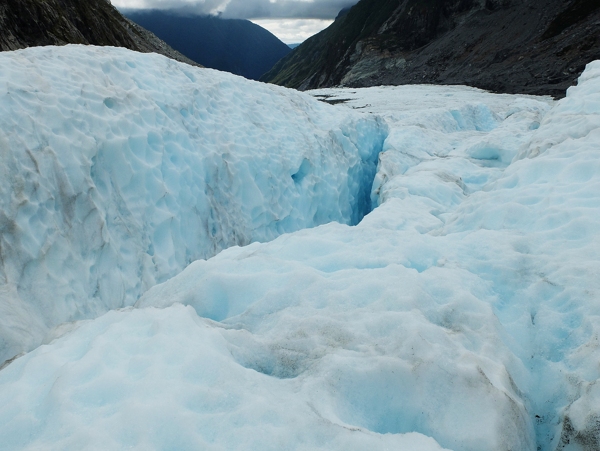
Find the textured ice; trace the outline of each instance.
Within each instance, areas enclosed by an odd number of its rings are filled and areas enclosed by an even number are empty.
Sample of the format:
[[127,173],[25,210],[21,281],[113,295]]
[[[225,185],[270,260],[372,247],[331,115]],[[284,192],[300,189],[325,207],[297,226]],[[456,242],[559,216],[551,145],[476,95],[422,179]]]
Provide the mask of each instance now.
[[[243,343],[249,332],[232,330],[197,316],[193,309],[179,305],[165,310],[151,309],[111,312],[95,320],[79,324],[76,330],[49,346],[43,346],[17,360],[0,373],[0,398],[3,403],[0,409],[0,436],[4,450],[114,450],[127,449],[150,450],[237,450],[278,451],[283,449],[304,450],[343,450],[356,451],[376,449],[443,451],[434,440],[417,433],[401,435],[383,435],[360,429],[331,423],[317,411],[322,394],[296,379],[277,379],[240,365],[232,354],[236,339]],[[25,407],[32,398],[43,402]],[[13,384],[14,390],[4,390]]]
[[71,46],[38,48],[0,54],[0,312],[0,362],[40,344],[48,329],[66,321],[97,317],[108,310],[133,304],[146,289],[175,275],[194,260],[210,257],[225,247],[271,240],[280,234],[333,221],[355,225],[370,209],[370,190],[386,128],[380,120],[348,111],[331,115],[330,108],[305,95],[274,86],[248,82],[228,74],[187,66],[157,55],[144,55],[120,49]]
[[[149,289],[132,308],[112,311],[96,319],[64,325],[54,330],[44,345],[10,363],[0,373],[0,442],[9,450],[56,449],[324,450],[589,451],[600,450],[600,169],[600,62],[592,63],[563,100],[492,94],[464,87],[409,86],[316,91],[312,94],[348,100],[344,105],[316,107],[324,117],[347,117],[353,108],[364,115],[364,122],[350,115],[354,123],[375,123],[372,114],[381,115],[388,127],[370,197],[374,209],[354,228],[350,219],[282,235],[269,242],[230,247],[207,260],[197,260],[172,279]],[[305,173],[300,163],[291,175]],[[305,103],[303,94],[289,94]]]

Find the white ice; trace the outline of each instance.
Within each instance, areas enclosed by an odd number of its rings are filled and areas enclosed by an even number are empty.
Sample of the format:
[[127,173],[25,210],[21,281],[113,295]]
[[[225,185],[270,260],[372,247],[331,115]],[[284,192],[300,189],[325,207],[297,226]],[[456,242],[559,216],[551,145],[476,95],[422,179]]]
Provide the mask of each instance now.
[[[132,308],[110,312],[94,320],[64,324],[47,337],[49,343],[15,360],[0,371],[0,441],[9,449],[61,449],[353,450],[556,451],[597,451],[600,447],[600,275],[600,64],[592,63],[564,100],[490,94],[465,87],[410,86],[391,88],[320,90],[311,94],[349,100],[342,105],[316,107],[304,94],[288,94],[332,118],[349,117],[356,123],[371,124],[373,132],[361,136],[377,140],[386,129],[372,115],[381,115],[389,131],[383,144],[370,197],[374,209],[355,227],[349,219],[279,236],[270,242],[229,247],[211,259],[194,261],[180,274],[146,292]],[[269,90],[263,85],[245,82],[246,89]],[[216,74],[189,68],[193,74]]]
[[379,151],[388,130],[379,119],[346,112],[333,116],[326,105],[292,91],[269,85],[245,82],[237,77],[211,70],[199,70],[157,55],[142,55],[122,49],[70,46],[38,48],[0,54],[0,320],[0,362],[39,345],[49,329],[64,322],[96,317],[110,309],[131,305],[150,287],[173,276],[194,260],[210,257],[226,247],[271,240],[278,235],[333,221],[355,224],[370,210],[370,191]]

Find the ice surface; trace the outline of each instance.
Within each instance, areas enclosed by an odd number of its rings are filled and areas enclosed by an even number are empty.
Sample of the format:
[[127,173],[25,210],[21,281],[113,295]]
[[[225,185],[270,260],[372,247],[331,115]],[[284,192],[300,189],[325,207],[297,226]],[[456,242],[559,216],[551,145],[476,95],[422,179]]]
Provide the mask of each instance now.
[[28,49],[0,54],[0,336],[0,362],[40,344],[48,329],[64,322],[98,316],[108,310],[133,304],[146,289],[175,275],[194,260],[210,257],[228,246],[270,240],[281,234],[333,221],[355,225],[370,209],[370,191],[386,128],[379,119],[351,113],[330,114],[330,108],[305,95],[274,86],[248,82],[228,74],[187,66],[157,55],[144,55],[120,49],[71,46]]
[[[335,131],[341,117],[383,131],[370,114],[380,114],[388,126],[369,200],[377,207],[355,227],[336,222],[280,236],[269,242],[230,247],[208,260],[196,260],[178,275],[149,289],[133,308],[110,312],[94,320],[62,325],[47,340],[56,339],[19,358],[0,371],[0,441],[8,449],[89,449],[326,450],[593,451],[600,449],[600,260],[600,62],[592,63],[564,100],[490,94],[465,87],[408,86],[316,91],[313,95],[348,100],[334,107],[312,106]],[[293,181],[309,177],[301,158],[287,176]],[[249,83],[245,86],[269,92],[288,92]],[[358,136],[372,139],[378,133],[365,133],[355,126]],[[301,94],[289,94],[297,101],[312,104]],[[350,111],[365,114],[362,121]]]
[[[598,450],[600,445],[596,382],[599,376],[597,296],[600,217],[598,151],[600,122],[593,106],[600,84],[588,79],[555,105],[544,99],[493,95],[459,87],[409,87],[319,91],[314,94],[349,100],[346,105],[383,115],[390,126],[371,197],[380,205],[354,229],[332,224],[246,249],[231,249],[206,262],[197,262],[170,281],[149,291],[138,304],[165,307],[176,301],[193,306],[199,314],[248,331],[273,350],[269,366],[259,352],[251,352],[257,368],[280,368],[290,357],[280,349],[296,351],[293,375],[310,373],[336,400],[323,402],[337,420],[378,432],[416,431],[435,438],[442,446],[456,450],[555,449]],[[324,317],[328,322],[323,330],[345,338],[342,344],[318,353],[318,345],[305,345],[306,355],[297,356],[296,331],[309,329],[308,336],[314,338]],[[352,362],[336,360],[332,370],[331,356],[349,352],[356,358]],[[411,370],[409,378],[398,369],[423,367],[423,374]],[[344,389],[327,378],[335,373]],[[237,291],[236,282],[251,289]],[[543,152],[539,143],[550,143]]]
[[[149,309],[108,313],[96,320],[83,323],[72,333],[17,360],[1,372],[0,436],[3,449],[10,450],[118,450],[122,449],[157,450],[238,450],[277,451],[285,449],[302,450],[342,450],[357,451],[371,449],[442,451],[435,441],[420,434],[384,435],[328,422],[308,400],[321,401],[320,394],[296,379],[277,379],[240,365],[231,352],[236,340],[244,341],[249,332],[232,330],[197,316],[193,309],[179,305],[165,310]],[[40,403],[23,408],[32,399],[44,400]],[[14,384],[14,390],[3,389]]]

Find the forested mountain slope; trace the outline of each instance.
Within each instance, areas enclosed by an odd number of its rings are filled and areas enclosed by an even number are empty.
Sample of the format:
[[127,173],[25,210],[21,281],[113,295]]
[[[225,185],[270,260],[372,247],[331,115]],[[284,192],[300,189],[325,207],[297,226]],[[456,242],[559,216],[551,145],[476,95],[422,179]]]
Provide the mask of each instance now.
[[144,11],[142,12],[124,12],[130,19],[151,31],[170,45],[191,59],[207,67],[229,72],[251,79],[258,79],[277,62],[291,51],[289,47],[267,30],[247,20],[222,19],[211,16],[183,16],[165,11]]

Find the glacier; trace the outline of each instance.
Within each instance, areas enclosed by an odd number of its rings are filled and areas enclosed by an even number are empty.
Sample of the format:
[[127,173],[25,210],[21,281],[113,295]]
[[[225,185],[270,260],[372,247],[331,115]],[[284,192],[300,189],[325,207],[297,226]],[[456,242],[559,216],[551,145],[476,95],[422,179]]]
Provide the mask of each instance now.
[[[6,449],[309,450],[597,451],[600,447],[600,96],[600,62],[592,62],[564,99],[494,94],[460,86],[415,86],[325,89],[303,94],[124,50],[72,46],[5,53],[11,64],[0,65],[2,122],[2,262],[4,266],[0,322],[6,357],[33,349],[0,369],[0,441]],[[114,257],[91,251],[94,227],[82,221],[82,211],[101,216],[103,238]],[[155,228],[162,214],[179,220],[177,232]],[[232,167],[237,178],[204,175],[219,166]],[[143,152],[125,138],[134,131],[143,136]],[[204,222],[210,213],[220,234],[205,232]],[[156,169],[153,138],[160,139],[161,167]],[[173,199],[158,204],[155,183]],[[189,213],[202,195],[210,207]],[[83,287],[94,277],[104,294]],[[51,152],[49,161],[28,156]],[[145,184],[130,182],[141,171]],[[329,106],[311,97],[339,102]],[[176,134],[177,151],[168,142]],[[204,177],[191,184],[196,171]]]
[[65,48],[44,47],[0,54],[0,233],[0,363],[40,344],[51,328],[66,322],[96,317],[109,310],[131,305],[150,287],[177,274],[194,260],[209,258],[228,246],[271,240],[281,234],[334,221],[356,225],[371,208],[370,190],[387,127],[380,119],[351,113],[331,115],[322,103],[275,86],[240,83],[238,78],[213,70],[200,71],[154,54],[146,57],[121,49],[69,46]]

